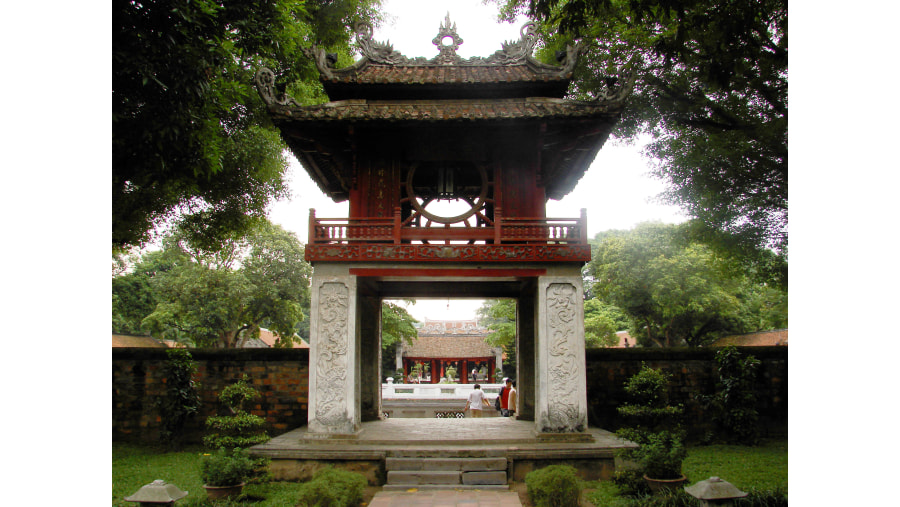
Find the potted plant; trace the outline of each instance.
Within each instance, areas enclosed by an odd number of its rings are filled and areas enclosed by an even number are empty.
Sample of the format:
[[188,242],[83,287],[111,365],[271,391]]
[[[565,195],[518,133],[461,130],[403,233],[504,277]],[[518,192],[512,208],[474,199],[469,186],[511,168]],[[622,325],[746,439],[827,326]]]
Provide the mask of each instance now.
[[682,473],[682,464],[687,456],[687,452],[680,437],[672,432],[662,431],[661,432],[648,434],[640,448],[635,451],[635,457],[638,461],[644,474],[643,478],[653,493],[668,489],[671,490],[679,488],[686,482],[686,478]]
[[246,479],[254,473],[255,464],[244,449],[236,448],[230,452],[221,447],[215,454],[204,454],[201,459],[201,465],[200,474],[209,498],[214,499],[240,495]]
[[645,484],[654,492],[666,489],[674,489],[682,486],[687,479],[681,472],[683,462],[687,455],[682,439],[680,420],[683,409],[681,405],[673,406],[668,403],[667,390],[669,376],[660,370],[643,365],[641,370],[627,381],[625,388],[631,402],[618,407],[619,415],[625,420],[627,425],[616,432],[619,436],[636,443],[639,447],[624,451],[624,457],[639,465],[639,471]]

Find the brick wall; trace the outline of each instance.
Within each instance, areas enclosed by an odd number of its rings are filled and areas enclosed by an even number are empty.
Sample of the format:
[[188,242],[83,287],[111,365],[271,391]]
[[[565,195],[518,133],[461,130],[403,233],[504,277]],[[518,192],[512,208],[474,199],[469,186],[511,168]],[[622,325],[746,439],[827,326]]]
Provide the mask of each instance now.
[[[201,412],[186,427],[186,440],[198,443],[205,433],[205,420],[207,416],[227,414],[227,409],[218,402],[218,394],[222,388],[238,380],[245,372],[261,395],[248,409],[251,413],[264,417],[268,424],[267,431],[273,436],[306,424],[308,400],[308,371],[309,349],[191,349],[190,352],[198,370],[195,379],[200,384]],[[130,441],[155,441],[159,434],[160,420],[157,402],[165,392],[165,380],[161,377],[167,356],[164,349],[132,348],[116,348],[112,354],[112,392],[113,414],[112,428],[113,440]]]
[[[621,426],[616,407],[627,400],[624,385],[627,380],[641,369],[642,363],[670,374],[669,399],[672,404],[682,403],[685,408],[685,422],[691,438],[700,438],[713,424],[703,410],[698,400],[697,394],[710,395],[714,393],[717,379],[715,356],[718,349],[712,348],[691,349],[687,348],[667,349],[655,349],[634,348],[630,349],[590,349],[586,351],[589,425],[613,430]],[[786,435],[788,407],[788,347],[782,346],[767,347],[743,347],[739,349],[742,353],[752,355],[761,361],[757,382],[758,388],[758,402],[757,406],[764,435]]]
[[[309,349],[192,349],[191,353],[197,365],[203,405],[199,415],[188,427],[188,440],[199,441],[205,432],[204,419],[221,411],[217,397],[220,389],[247,373],[262,395],[250,412],[267,418],[269,435],[274,436],[305,425],[307,420]],[[639,370],[643,362],[672,374],[670,401],[685,404],[688,425],[694,437],[700,437],[711,424],[697,401],[697,394],[712,394],[715,388],[716,372],[714,358],[716,349],[589,349],[586,354],[589,425],[611,430],[619,427],[616,407],[625,401],[624,382]],[[113,440],[156,441],[160,422],[156,402],[166,389],[161,374],[166,357],[164,349],[113,349],[112,364]],[[752,354],[762,362],[759,380],[760,399],[758,407],[764,432],[771,435],[785,433],[787,425],[787,393],[788,347],[749,347],[740,350]]]

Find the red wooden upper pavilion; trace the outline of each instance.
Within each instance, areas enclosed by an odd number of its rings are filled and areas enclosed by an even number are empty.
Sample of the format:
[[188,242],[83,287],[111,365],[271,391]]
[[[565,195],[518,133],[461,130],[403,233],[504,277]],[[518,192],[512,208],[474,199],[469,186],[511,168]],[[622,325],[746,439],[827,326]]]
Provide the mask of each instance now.
[[[560,199],[573,189],[595,157],[621,113],[629,87],[625,86],[601,100],[586,102],[564,100],[580,48],[570,47],[558,66],[543,64],[531,56],[536,39],[531,23],[522,28],[522,40],[506,44],[491,57],[464,59],[455,54],[462,41],[447,18],[434,42],[440,52],[434,59],[408,58],[373,40],[370,26],[360,25],[356,38],[364,56],[352,66],[335,70],[324,51],[317,51],[317,63],[330,103],[305,107],[276,92],[274,73],[263,68],[257,75],[257,85],[282,136],[322,191],[336,202],[349,200],[349,218],[316,217],[311,209],[307,256],[308,261],[453,261],[458,262],[589,261],[585,217],[546,218],[544,205],[548,199]],[[462,202],[466,211],[454,216],[442,216],[429,209],[429,204],[443,200]]]

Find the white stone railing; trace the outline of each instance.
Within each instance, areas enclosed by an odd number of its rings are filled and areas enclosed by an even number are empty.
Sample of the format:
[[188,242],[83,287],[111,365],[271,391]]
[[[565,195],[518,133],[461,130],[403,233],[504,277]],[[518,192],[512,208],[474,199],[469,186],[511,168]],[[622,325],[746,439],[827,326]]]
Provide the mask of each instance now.
[[[475,384],[404,384],[382,383],[382,399],[461,399],[465,401]],[[492,401],[497,396],[503,384],[480,384],[487,398]]]

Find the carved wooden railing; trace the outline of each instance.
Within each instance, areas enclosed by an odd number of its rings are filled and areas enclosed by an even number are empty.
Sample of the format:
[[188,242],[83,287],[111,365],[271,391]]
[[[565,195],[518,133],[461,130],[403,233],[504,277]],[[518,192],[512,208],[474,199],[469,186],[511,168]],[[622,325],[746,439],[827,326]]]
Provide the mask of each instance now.
[[396,209],[393,218],[316,218],[314,209],[310,209],[309,226],[309,244],[317,245],[332,244],[386,243],[397,244],[415,242],[434,244],[477,243],[486,244],[555,244],[560,245],[587,244],[586,210],[582,209],[580,218],[503,218],[499,209],[495,209],[494,224],[477,227],[448,226],[428,227],[402,226],[400,210]]

